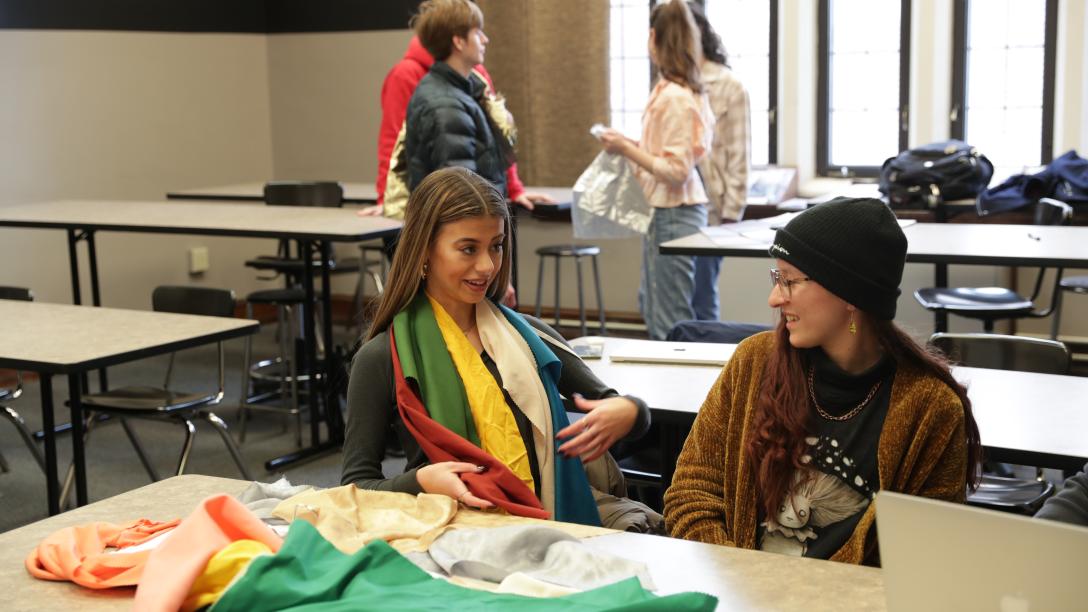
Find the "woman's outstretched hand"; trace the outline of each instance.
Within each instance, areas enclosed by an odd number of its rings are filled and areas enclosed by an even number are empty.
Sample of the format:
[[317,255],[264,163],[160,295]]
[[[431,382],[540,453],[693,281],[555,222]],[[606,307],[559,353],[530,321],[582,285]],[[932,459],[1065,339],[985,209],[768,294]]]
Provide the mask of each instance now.
[[576,393],[573,397],[575,409],[588,413],[585,417],[557,432],[556,437],[560,439],[570,438],[557,449],[568,457],[581,456],[584,462],[592,461],[604,454],[617,441],[625,436],[634,425],[638,414],[638,407],[628,399],[619,396],[598,400],[587,400]]
[[483,472],[485,468],[471,463],[463,462],[441,462],[420,467],[416,474],[417,481],[422,489],[427,493],[446,495],[453,498],[467,506],[483,509],[494,507],[492,503],[477,497],[469,491],[459,474],[467,472]]

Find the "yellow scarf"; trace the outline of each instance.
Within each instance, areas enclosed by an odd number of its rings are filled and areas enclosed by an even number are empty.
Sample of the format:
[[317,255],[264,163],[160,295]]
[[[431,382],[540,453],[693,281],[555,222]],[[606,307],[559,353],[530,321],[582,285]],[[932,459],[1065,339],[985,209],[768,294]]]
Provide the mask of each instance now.
[[513,414],[506,402],[504,394],[478,353],[452,318],[437,301],[427,295],[434,312],[436,322],[458,374],[462,379],[465,391],[482,449],[506,465],[531,491],[535,489],[528,453]]

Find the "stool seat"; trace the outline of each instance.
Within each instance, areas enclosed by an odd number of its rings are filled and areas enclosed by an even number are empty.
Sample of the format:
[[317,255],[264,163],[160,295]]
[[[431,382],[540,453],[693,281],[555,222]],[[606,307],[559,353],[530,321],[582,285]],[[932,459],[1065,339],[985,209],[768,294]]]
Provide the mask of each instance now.
[[595,256],[600,254],[600,248],[593,245],[578,245],[572,244],[570,245],[553,245],[540,247],[536,250],[536,254],[540,256],[553,256],[557,257],[564,256],[570,257]]
[[302,303],[305,299],[305,291],[300,288],[281,288],[273,289],[259,290],[252,292],[246,296],[246,301],[251,303],[270,304],[287,304]]
[[587,335],[586,315],[582,281],[582,273],[581,262],[583,257],[588,257],[592,264],[593,278],[596,293],[601,335],[606,335],[605,317],[597,261],[597,256],[602,252],[598,246],[592,245],[563,244],[543,246],[536,249],[539,261],[535,313],[539,319],[542,308],[542,293],[545,257],[553,257],[555,262],[555,324],[557,328],[560,323],[560,262],[563,257],[573,257],[577,276],[577,291],[581,331],[583,336]]
[[1077,293],[1088,293],[1088,276],[1075,276],[1071,277],[1063,278],[1060,283],[1060,287],[1062,290],[1071,291]]
[[141,412],[166,413],[187,410],[211,404],[218,403],[218,393],[185,392],[150,386],[129,386],[114,389],[86,396],[82,400],[84,405],[98,412],[116,412],[137,413]]
[[931,310],[943,309],[953,311],[964,316],[986,317],[992,313],[997,318],[1021,312],[1030,312],[1034,306],[1032,302],[1015,292],[1001,287],[959,287],[955,288],[927,288],[916,290],[915,297],[924,308]]

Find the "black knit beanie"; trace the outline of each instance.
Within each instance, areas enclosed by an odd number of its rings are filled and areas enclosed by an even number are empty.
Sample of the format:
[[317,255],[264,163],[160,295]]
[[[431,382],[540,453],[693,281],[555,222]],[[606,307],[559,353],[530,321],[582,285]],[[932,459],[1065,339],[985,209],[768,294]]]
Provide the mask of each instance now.
[[770,249],[771,256],[787,261],[834,294],[858,308],[880,319],[891,320],[895,316],[907,249],[907,240],[894,215],[884,203],[877,199],[840,197],[806,210],[777,231],[774,243]]

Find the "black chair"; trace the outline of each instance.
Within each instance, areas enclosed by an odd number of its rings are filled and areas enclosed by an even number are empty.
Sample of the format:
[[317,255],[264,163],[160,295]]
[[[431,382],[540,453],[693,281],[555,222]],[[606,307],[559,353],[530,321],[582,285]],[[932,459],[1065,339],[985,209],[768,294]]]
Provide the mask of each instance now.
[[[299,384],[308,381],[308,375],[299,374],[299,340],[298,325],[293,322],[295,310],[305,301],[305,291],[300,285],[305,265],[310,265],[315,274],[320,272],[320,259],[303,260],[303,254],[291,251],[290,241],[280,240],[276,256],[263,256],[247,261],[245,265],[266,274],[257,276],[263,280],[272,280],[280,276],[284,277],[284,287],[254,291],[246,296],[246,317],[253,318],[254,305],[266,305],[276,308],[279,355],[271,359],[262,359],[251,364],[252,336],[247,337],[244,351],[246,367],[243,373],[242,392],[239,414],[239,440],[244,443],[250,410],[272,411],[296,417],[296,445],[302,446],[302,409],[299,403]],[[336,181],[278,181],[266,183],[263,194],[266,205],[281,206],[340,207],[343,203],[343,187]],[[362,269],[359,258],[335,259],[330,260],[330,273],[360,273]],[[353,312],[361,311],[363,278],[360,274],[353,302]],[[278,386],[278,391],[257,393],[256,386],[263,381]],[[280,398],[284,405],[270,405],[261,403],[273,397]],[[323,351],[320,334],[317,338],[319,353]]]
[[[680,425],[653,423],[650,432],[639,441],[619,443],[613,447],[613,454],[616,458],[629,488],[629,496],[642,502],[659,511],[662,507],[663,485],[662,442],[664,434],[676,439],[677,448],[681,447],[687,432]],[[666,337],[666,341],[718,343],[737,343],[752,335],[771,329],[770,325],[725,321],[705,321],[690,320],[678,322]]]
[[[982,320],[985,332],[993,332],[995,320],[1026,318],[1043,318],[1051,315],[1054,310],[1063,270],[1058,268],[1054,278],[1050,307],[1039,309],[1036,303],[1039,298],[1047,268],[1040,268],[1031,297],[1025,297],[1009,288],[991,287],[921,288],[915,291],[914,297],[926,310],[948,312],[959,316]],[[1072,207],[1063,202],[1043,197],[1036,206],[1034,220],[1035,225],[1067,225],[1072,216]]]
[[1051,334],[1051,338],[1056,340],[1060,329],[1061,312],[1064,299],[1063,297],[1066,292],[1082,295],[1088,294],[1088,276],[1061,277],[1058,289],[1054,297],[1054,314],[1052,322]]
[[[960,334],[938,333],[930,337],[930,343],[948,356],[951,361],[965,366],[1067,375],[1071,361],[1070,353],[1064,344],[1051,340],[983,333],[979,334]],[[1055,486],[1044,478],[1042,469],[1037,467],[1035,478],[1025,479],[984,473],[979,488],[968,496],[967,503],[977,506],[1032,516],[1055,491]]]
[[[215,428],[240,472],[247,481],[253,479],[225,423],[207,408],[218,404],[223,399],[225,369],[223,345],[220,341],[217,345],[218,363],[217,387],[213,390],[191,392],[172,389],[171,384],[175,355],[171,354],[162,386],[127,386],[82,396],[82,404],[87,409],[85,433],[88,439],[96,420],[96,413],[108,414],[122,420],[134,418],[173,422],[182,425],[187,432],[175,474],[183,474],[189,459],[196,430],[193,420],[199,418],[207,421]],[[159,286],[152,293],[152,306],[154,311],[207,316],[234,317],[234,294],[231,290],[185,286]],[[126,430],[128,435],[150,478],[156,482],[159,477],[131,430]],[[70,468],[60,498],[63,507],[72,483],[74,469]]]
[[755,334],[772,329],[770,325],[729,321],[709,321],[687,320],[678,322],[669,332],[666,337],[666,341],[719,343],[735,344]]
[[[8,420],[16,430],[28,449],[32,456],[44,472],[46,470],[44,458],[23,418],[15,409],[5,404],[0,403],[0,415]],[[30,289],[18,287],[0,286],[0,299],[6,300],[29,301],[34,300]],[[14,387],[0,387],[0,402],[5,402],[17,399],[23,394],[21,372],[16,372],[16,379]],[[2,453],[0,453],[0,472],[6,473],[10,471],[10,467]]]

